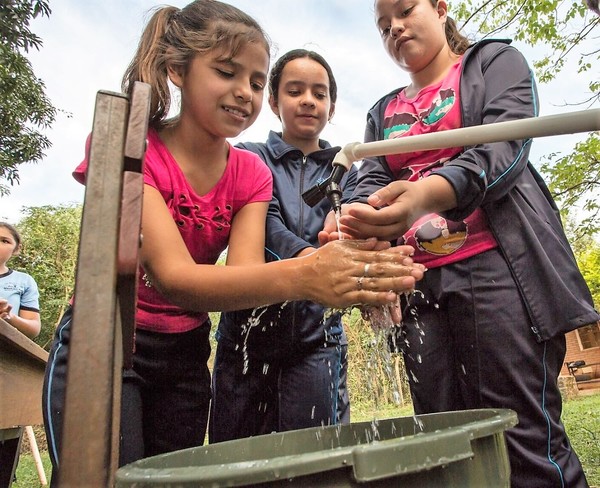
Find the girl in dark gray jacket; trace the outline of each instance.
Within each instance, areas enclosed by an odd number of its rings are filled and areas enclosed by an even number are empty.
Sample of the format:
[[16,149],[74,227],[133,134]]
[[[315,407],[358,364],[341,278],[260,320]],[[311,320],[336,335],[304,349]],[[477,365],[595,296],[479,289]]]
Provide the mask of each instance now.
[[[560,418],[562,399],[556,382],[565,357],[565,332],[600,320],[562,228],[559,212],[544,182],[528,160],[530,139],[506,142],[393,155],[365,160],[360,168],[358,185],[352,198],[353,203],[343,207],[342,231],[355,237],[367,234],[415,246],[415,260],[428,266],[427,273],[405,304],[403,324],[394,338],[404,354],[416,414],[480,408],[511,408],[518,413],[519,425],[507,431],[512,487],[587,487],[581,464],[571,447]],[[375,1],[377,23],[386,51],[410,77],[412,83],[381,98],[367,114],[366,142],[536,116],[539,107],[533,75],[522,55],[507,42],[486,41],[470,46],[449,17],[445,0]],[[325,230],[336,233],[330,221]]]

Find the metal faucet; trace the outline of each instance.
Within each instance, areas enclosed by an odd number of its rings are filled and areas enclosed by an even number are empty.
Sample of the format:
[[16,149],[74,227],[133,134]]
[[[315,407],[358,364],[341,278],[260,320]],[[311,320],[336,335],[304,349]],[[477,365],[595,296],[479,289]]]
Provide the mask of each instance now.
[[[333,169],[329,177],[310,188],[301,195],[306,204],[313,207],[319,203],[323,198],[327,198],[335,212],[341,212],[341,200],[343,192],[340,186],[341,181],[344,175],[350,168],[355,160],[353,157],[348,158],[347,147],[339,151],[335,156],[332,162]],[[348,146],[353,147],[356,143],[352,143]]]

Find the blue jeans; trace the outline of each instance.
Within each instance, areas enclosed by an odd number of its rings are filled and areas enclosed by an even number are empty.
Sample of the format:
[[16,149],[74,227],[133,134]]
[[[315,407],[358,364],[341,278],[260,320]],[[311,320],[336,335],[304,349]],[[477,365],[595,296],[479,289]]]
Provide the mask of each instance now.
[[[136,346],[133,369],[123,371],[121,410],[121,431],[119,465],[123,465],[145,457],[202,445],[206,434],[210,397],[210,375],[207,364],[210,353],[209,333],[211,328],[209,323],[188,332],[177,334],[161,334],[140,330],[136,330]],[[60,321],[49,356],[42,394],[44,422],[50,457],[53,469],[51,485],[57,487],[68,356],[71,329],[72,309],[68,308]],[[85,420],[85,412],[81,412],[83,423]]]
[[[343,361],[342,346],[338,344],[318,344],[308,348],[298,345],[262,353],[244,350],[243,345],[239,345],[225,338],[219,338],[213,372],[213,397],[210,416],[209,439],[211,443],[258,435],[337,423],[340,382]],[[348,409],[344,407],[341,411],[349,415]]]

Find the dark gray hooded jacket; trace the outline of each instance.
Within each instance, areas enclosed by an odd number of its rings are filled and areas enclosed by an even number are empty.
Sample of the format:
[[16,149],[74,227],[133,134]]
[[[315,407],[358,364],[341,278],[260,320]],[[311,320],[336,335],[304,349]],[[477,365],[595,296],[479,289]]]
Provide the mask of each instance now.
[[[532,330],[538,341],[596,322],[600,317],[594,308],[590,292],[579,270],[563,229],[558,209],[545,183],[528,159],[531,140],[518,140],[469,147],[435,172],[448,180],[456,191],[458,207],[441,215],[451,220],[462,220],[478,207],[483,209],[490,227],[511,270],[532,321]],[[521,53],[509,45],[510,41],[484,40],[470,47],[464,55],[460,87],[462,123],[465,127],[538,116],[538,97],[533,74]],[[403,176],[392,174],[383,157],[364,160],[360,168],[358,185],[350,201],[363,201],[375,190]],[[368,112],[365,142],[383,139],[382,121],[385,108],[401,89],[397,89],[380,99]]]

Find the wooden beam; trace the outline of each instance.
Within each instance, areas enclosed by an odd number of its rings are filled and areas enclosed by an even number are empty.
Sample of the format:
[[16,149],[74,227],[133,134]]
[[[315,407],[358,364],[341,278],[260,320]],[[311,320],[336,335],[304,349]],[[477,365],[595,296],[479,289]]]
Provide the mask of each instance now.
[[129,105],[127,97],[121,94],[101,91],[97,94],[86,183],[85,199],[81,227],[68,367],[59,472],[60,487],[107,487],[116,467],[113,440],[114,418],[118,419],[120,398],[115,393],[115,382],[120,378],[121,364],[115,364],[117,299],[116,294],[118,234],[120,218],[125,139]]

